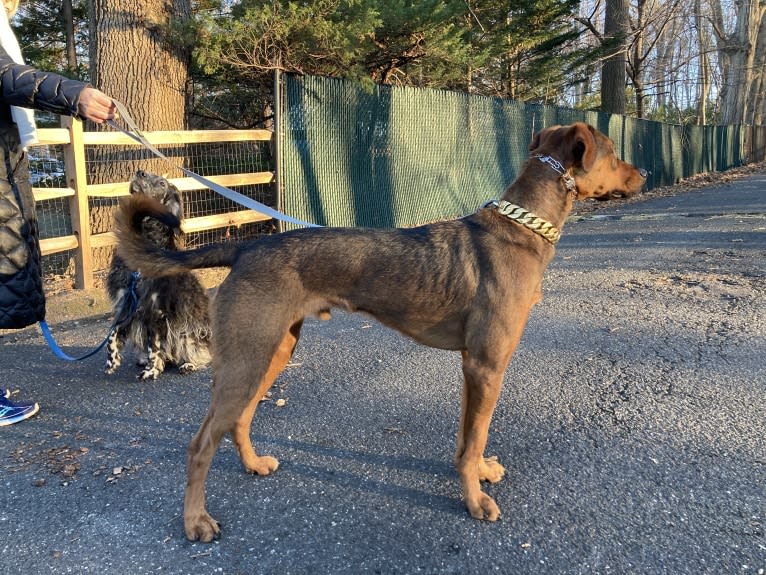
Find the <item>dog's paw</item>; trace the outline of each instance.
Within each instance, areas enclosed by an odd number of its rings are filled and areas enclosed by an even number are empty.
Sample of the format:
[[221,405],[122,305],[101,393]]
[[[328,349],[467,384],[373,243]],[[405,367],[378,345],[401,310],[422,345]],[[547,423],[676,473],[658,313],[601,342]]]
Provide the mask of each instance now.
[[245,466],[248,473],[264,476],[272,473],[278,469],[279,463],[277,459],[271,456],[257,456],[257,457],[246,462]]
[[138,373],[137,379],[144,381],[151,380],[156,380],[161,373],[161,370],[155,369],[157,368],[152,368],[147,366],[147,368],[143,370],[139,375]]
[[221,525],[204,510],[200,514],[196,514],[192,517],[184,516],[184,528],[186,537],[190,541],[210,542],[220,537]]
[[109,357],[106,362],[105,373],[108,375],[112,375],[118,370],[121,365],[121,359],[118,355],[113,357]]
[[472,517],[476,519],[494,522],[500,518],[500,509],[491,497],[480,491],[476,500],[470,500],[466,499],[465,503],[468,510]]
[[482,459],[479,464],[479,479],[482,481],[486,481],[490,483],[497,483],[502,479],[505,473],[505,469],[503,465],[499,463],[498,459],[495,455],[491,457]]
[[182,363],[178,368],[179,373],[183,375],[187,375],[197,371],[197,367],[194,363],[190,362]]

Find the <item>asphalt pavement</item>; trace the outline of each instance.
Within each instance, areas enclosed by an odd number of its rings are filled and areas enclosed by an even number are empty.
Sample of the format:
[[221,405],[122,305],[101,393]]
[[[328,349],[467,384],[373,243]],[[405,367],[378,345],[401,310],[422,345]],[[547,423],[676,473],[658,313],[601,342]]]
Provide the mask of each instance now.
[[[282,465],[274,475],[261,478],[244,474],[230,440],[225,440],[214,459],[207,485],[208,509],[223,525],[223,537],[211,544],[187,542],[181,519],[187,445],[208,408],[210,371],[184,376],[171,371],[156,382],[139,382],[129,362],[113,377],[103,375],[104,355],[71,364],[55,358],[35,328],[0,335],[1,385],[13,388],[14,398],[39,400],[42,409],[34,419],[0,429],[0,574],[137,573],[311,574],[358,573],[765,574],[766,559],[766,173],[732,182],[641,202],[619,204],[569,221],[543,286],[544,300],[534,309],[521,344],[511,364],[493,422],[488,449],[508,468],[504,481],[486,488],[503,510],[499,523],[475,522],[465,511],[452,462],[461,390],[459,354],[420,347],[363,316],[336,313],[330,322],[308,321],[294,359],[257,412],[252,432],[256,450],[276,456]],[[110,322],[98,294],[67,294],[50,298],[51,329],[70,356],[87,352],[104,338]],[[76,318],[59,314],[60,301],[84,300]]]

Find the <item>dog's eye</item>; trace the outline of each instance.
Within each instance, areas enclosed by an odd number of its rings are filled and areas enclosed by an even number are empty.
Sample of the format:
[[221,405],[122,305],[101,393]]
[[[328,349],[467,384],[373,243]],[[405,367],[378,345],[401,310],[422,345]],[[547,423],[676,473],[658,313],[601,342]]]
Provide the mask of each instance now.
[[164,189],[166,189],[168,186],[167,182],[165,180],[161,180],[160,182],[160,186]]

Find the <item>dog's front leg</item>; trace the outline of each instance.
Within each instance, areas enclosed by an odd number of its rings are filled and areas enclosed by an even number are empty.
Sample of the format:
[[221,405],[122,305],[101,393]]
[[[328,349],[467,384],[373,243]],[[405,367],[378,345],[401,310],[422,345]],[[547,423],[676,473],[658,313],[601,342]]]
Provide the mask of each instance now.
[[500,510],[495,501],[481,490],[480,481],[487,481],[494,483],[501,480],[506,469],[494,458],[484,458],[490,422],[501,388],[504,367],[494,366],[485,360],[478,359],[468,352],[463,352],[464,389],[455,463],[460,477],[465,505],[474,518],[495,521],[500,517]]
[[108,354],[105,373],[109,375],[114,374],[120,366],[122,358],[121,350],[124,344],[125,334],[124,330],[118,327],[116,327],[109,335],[107,342],[107,352]]

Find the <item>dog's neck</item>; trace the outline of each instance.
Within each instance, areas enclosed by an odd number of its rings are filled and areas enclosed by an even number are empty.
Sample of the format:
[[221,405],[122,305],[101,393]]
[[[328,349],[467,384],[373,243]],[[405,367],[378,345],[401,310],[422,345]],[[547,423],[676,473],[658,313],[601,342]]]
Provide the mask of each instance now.
[[[528,159],[519,175],[503,195],[497,206],[501,214],[522,224],[555,245],[561,228],[570,212],[577,193],[576,183],[569,170],[560,162],[550,155],[535,154]],[[511,216],[518,216],[517,206],[526,213],[520,218]],[[527,224],[534,221],[533,225]]]

